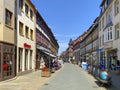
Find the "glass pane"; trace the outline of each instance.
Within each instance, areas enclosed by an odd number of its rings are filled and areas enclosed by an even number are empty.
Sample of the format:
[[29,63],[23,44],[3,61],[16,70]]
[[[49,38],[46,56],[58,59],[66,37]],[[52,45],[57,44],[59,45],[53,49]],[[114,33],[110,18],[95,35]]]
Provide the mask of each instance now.
[[4,56],[3,63],[3,77],[5,78],[12,75],[12,68],[13,64],[12,66],[13,62],[13,54],[4,53],[3,58]]
[[0,54],[0,79],[1,77],[1,52]]

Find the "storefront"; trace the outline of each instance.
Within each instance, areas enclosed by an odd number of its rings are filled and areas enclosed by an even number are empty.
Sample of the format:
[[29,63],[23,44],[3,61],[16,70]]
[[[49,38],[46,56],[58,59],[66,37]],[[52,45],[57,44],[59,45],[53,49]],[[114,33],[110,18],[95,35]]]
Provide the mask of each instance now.
[[17,75],[20,75],[26,73],[26,72],[31,70],[32,72],[33,66],[33,61],[34,63],[33,58],[34,58],[33,55],[34,57],[33,52],[33,48],[30,44],[26,43],[23,43],[23,46],[25,47],[18,47],[18,63],[17,61],[18,65],[17,68],[18,66],[17,70],[18,68],[17,73],[18,71]]
[[102,65],[105,69],[106,65],[106,60],[105,51],[101,51],[103,52],[100,52],[100,65]]
[[107,53],[108,65],[111,70],[116,70],[117,60],[118,60],[117,53],[117,49],[112,49],[114,50],[109,50]]
[[12,78],[16,75],[15,72],[15,56],[14,58],[15,54],[15,50],[14,52],[15,48],[14,50],[14,45],[7,44],[1,43],[0,44],[0,80],[6,80]]
[[51,52],[49,50],[39,45],[37,45],[36,56],[36,66],[35,66],[37,71],[37,69],[41,69],[41,63],[46,62],[50,61],[49,60],[49,56],[50,58],[49,53],[46,52]]
[[37,50],[36,57],[36,62],[35,69],[38,70],[42,68],[40,66],[42,61],[43,63],[45,59],[45,55],[41,50],[37,49],[36,52]]

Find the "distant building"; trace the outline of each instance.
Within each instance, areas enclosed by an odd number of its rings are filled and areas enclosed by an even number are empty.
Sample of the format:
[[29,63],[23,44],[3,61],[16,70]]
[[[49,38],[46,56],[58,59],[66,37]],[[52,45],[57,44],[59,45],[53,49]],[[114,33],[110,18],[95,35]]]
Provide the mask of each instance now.
[[82,36],[79,36],[78,38],[73,41],[73,57],[75,58],[73,58],[76,63],[78,63],[80,60],[80,41],[82,40]]

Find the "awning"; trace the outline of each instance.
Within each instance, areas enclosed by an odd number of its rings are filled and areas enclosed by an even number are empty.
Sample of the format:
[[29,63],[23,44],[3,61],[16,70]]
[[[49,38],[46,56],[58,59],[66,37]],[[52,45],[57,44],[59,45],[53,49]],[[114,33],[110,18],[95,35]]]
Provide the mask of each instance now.
[[37,49],[41,50],[42,52],[52,57],[57,57],[55,55],[51,54],[51,51],[50,50],[43,47],[39,45],[37,45]]
[[44,53],[52,57],[56,57],[56,56],[48,52],[43,51]]
[[39,45],[37,45],[37,49],[47,52],[50,52],[50,50],[43,47]]

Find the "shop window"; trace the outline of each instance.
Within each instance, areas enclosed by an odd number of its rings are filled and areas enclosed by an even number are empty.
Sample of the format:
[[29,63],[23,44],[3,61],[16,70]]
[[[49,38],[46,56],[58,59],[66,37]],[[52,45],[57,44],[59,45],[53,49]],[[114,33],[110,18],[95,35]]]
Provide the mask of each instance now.
[[117,66],[120,66],[120,61],[118,59],[117,62]]
[[116,68],[120,70],[120,60],[117,60],[116,64]]
[[0,79],[1,77],[1,51],[0,53]]
[[13,72],[13,49],[14,51],[13,46],[5,45],[3,47],[3,66],[2,64],[3,70],[3,77],[6,78],[10,76],[12,76]]
[[12,65],[13,67],[13,54],[4,53],[3,58],[3,74],[4,78],[5,78],[12,75],[13,70]]
[[32,69],[32,55],[33,51],[31,49],[30,51],[30,69]]
[[25,49],[25,63],[24,61],[25,65],[24,68],[25,66],[25,70],[29,69],[28,68],[28,51],[29,50]]
[[23,54],[23,49],[21,48],[19,48],[19,57],[18,66],[18,70],[19,72],[22,71],[22,66]]
[[6,24],[10,26],[12,26],[12,12],[11,12],[7,9],[6,8],[5,20],[5,24]]

